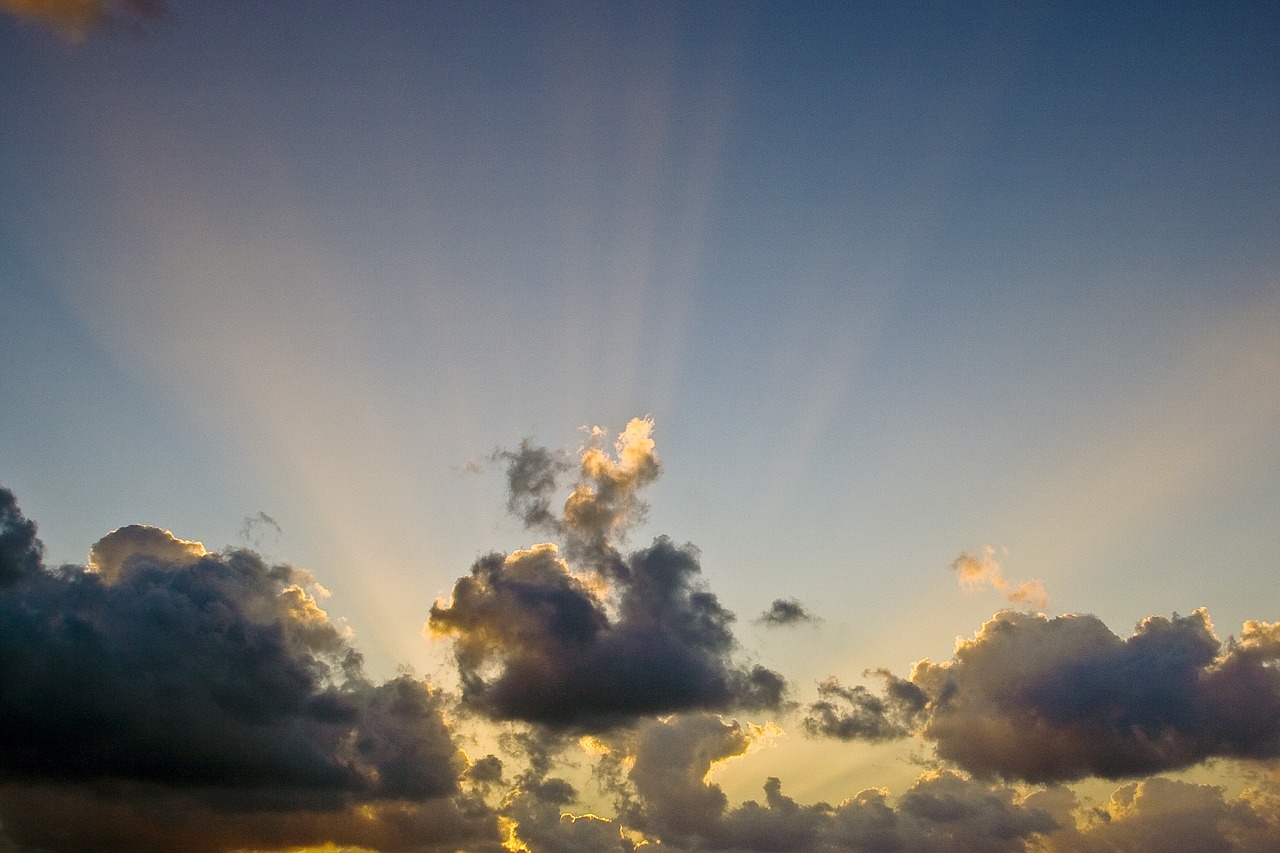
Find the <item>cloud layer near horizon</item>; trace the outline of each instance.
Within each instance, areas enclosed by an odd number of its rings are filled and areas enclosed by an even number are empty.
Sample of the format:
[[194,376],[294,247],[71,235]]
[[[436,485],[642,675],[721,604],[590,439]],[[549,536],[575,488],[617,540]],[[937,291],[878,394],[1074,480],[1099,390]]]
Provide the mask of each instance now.
[[[435,853],[627,853],[648,842],[676,853],[963,851],[1026,853],[1269,851],[1280,845],[1280,677],[1280,623],[1247,622],[1238,639],[1219,640],[1203,609],[1185,617],[1149,617],[1125,640],[1092,617],[1000,612],[943,664],[923,660],[907,679],[876,669],[880,691],[825,680],[799,726],[811,734],[851,741],[921,737],[936,763],[895,799],[881,787],[856,791],[837,804],[796,802],[774,776],[763,781],[763,798],[734,805],[714,778],[714,769],[772,741],[789,721],[779,673],[738,663],[731,616],[701,584],[696,549],[662,538],[627,554],[619,546],[646,509],[638,494],[660,471],[647,421],[633,421],[610,454],[595,431],[577,461],[530,444],[494,455],[507,466],[511,510],[529,526],[562,540],[482,558],[431,611],[431,629],[452,639],[464,691],[459,698],[407,675],[376,684],[364,674],[358,650],[320,607],[324,589],[305,571],[240,548],[216,552],[152,526],[124,526],[94,543],[87,566],[46,567],[34,524],[23,517],[11,492],[0,493],[0,850],[45,851],[279,850],[303,847]],[[1252,761],[1259,779],[1235,797],[1214,786],[1144,776],[1214,758]],[[468,759],[458,747],[457,710],[500,722],[504,754]],[[586,798],[563,774],[585,761],[614,816],[573,812]],[[1104,805],[1092,805],[1058,783],[1091,777],[1130,779]],[[778,720],[750,723],[716,713],[733,708],[775,711]],[[564,510],[551,509],[564,484]]]

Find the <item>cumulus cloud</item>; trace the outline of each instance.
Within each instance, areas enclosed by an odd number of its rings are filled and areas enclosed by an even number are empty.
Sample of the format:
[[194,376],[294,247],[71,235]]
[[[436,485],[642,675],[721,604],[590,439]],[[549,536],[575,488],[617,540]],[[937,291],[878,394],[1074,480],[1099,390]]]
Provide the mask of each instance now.
[[1139,624],[1133,636],[1122,640],[1093,615],[1048,617],[1012,611],[999,613],[970,640],[960,643],[951,661],[917,663],[909,681],[926,703],[918,713],[906,715],[891,689],[879,703],[868,692],[847,696],[852,723],[843,729],[827,724],[829,696],[810,707],[811,731],[849,739],[873,739],[896,728],[913,730],[935,745],[938,756],[976,775],[1042,782],[1073,780],[1088,777],[1121,778],[1186,767],[1214,757],[1257,759],[1280,758],[1280,646],[1276,624],[1249,622],[1240,640],[1223,643],[1215,634],[1204,609],[1185,617],[1150,617]]
[[1033,610],[1044,610],[1048,604],[1048,598],[1042,582],[1035,580],[1012,584],[1004,578],[1000,564],[995,558],[995,549],[986,545],[978,556],[963,552],[951,565],[961,586],[967,589],[973,589],[982,586],[990,586],[1004,593],[1007,602],[1021,605]]
[[209,554],[201,542],[178,539],[169,531],[145,525],[130,525],[110,532],[91,547],[88,559],[88,570],[98,573],[104,583],[111,584],[117,581],[127,564],[145,562],[158,569],[178,568],[190,565]]
[[771,605],[756,621],[767,627],[776,627],[821,621],[794,597],[785,599],[776,599]]
[[165,0],[0,0],[0,9],[21,18],[49,26],[73,41],[83,40],[92,31],[103,28],[140,32],[145,23],[167,17],[170,11]]
[[557,455],[525,442],[519,450],[499,454],[508,463],[509,509],[530,527],[563,536],[565,548],[549,543],[480,558],[454,586],[450,597],[433,605],[427,627],[432,635],[452,637],[465,702],[494,719],[520,720],[558,728],[601,730],[628,723],[640,716],[698,709],[779,708],[786,683],[777,672],[735,661],[734,617],[702,583],[697,549],[659,535],[650,546],[624,555],[617,546],[646,511],[638,492],[660,472],[649,421],[635,419],[619,437],[612,457],[601,448],[601,430],[593,430],[582,452],[560,514],[551,511],[552,498],[568,470]]
[[[94,545],[91,571],[68,565],[52,571],[43,567],[34,525],[22,517],[10,492],[0,492],[0,657],[0,824],[12,840],[43,849],[110,849],[133,831],[159,840],[128,849],[202,849],[299,844],[345,834],[391,839],[396,821],[453,828],[426,835],[444,840],[497,834],[492,818],[463,811],[459,778],[467,764],[443,718],[443,698],[437,689],[406,676],[376,685],[363,675],[359,654],[333,626],[311,592],[310,575],[287,565],[270,565],[248,550],[213,552],[155,528],[133,526],[114,531]],[[181,841],[197,829],[205,841]]]

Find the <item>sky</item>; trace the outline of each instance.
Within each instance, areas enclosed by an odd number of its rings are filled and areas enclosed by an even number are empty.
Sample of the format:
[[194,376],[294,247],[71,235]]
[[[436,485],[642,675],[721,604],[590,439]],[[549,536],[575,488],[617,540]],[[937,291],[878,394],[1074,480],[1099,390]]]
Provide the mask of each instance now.
[[0,0],[0,826],[0,851],[582,851],[1173,851],[1280,850],[1280,109],[1280,9],[1273,2],[1159,3],[196,3],[185,0]]

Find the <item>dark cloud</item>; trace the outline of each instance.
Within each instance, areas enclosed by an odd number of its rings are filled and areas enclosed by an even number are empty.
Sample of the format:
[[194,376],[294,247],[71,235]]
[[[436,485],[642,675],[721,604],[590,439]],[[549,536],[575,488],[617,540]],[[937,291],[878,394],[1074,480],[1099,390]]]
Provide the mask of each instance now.
[[508,506],[529,525],[565,536],[565,552],[552,544],[483,557],[455,585],[450,599],[433,605],[428,625],[433,634],[453,637],[465,702],[493,718],[528,721],[552,727],[599,730],[630,722],[636,717],[694,709],[775,708],[781,704],[786,684],[780,675],[761,666],[747,667],[734,661],[733,616],[701,582],[697,549],[658,536],[650,546],[625,556],[614,546],[645,510],[636,492],[655,478],[660,469],[649,434],[650,422],[635,420],[618,441],[616,460],[599,448],[599,431],[581,454],[577,482],[571,485],[561,516],[550,513],[550,500],[558,468],[554,455],[526,443],[506,457],[512,495]]
[[972,640],[962,643],[949,663],[919,662],[908,683],[928,702],[919,712],[904,714],[901,696],[912,700],[902,679],[889,680],[885,699],[842,687],[847,711],[842,718],[827,695],[810,708],[811,731],[851,739],[877,739],[894,730],[915,730],[934,743],[938,756],[976,775],[1048,782],[1090,777],[1123,778],[1190,766],[1214,757],[1264,759],[1280,756],[1280,626],[1250,621],[1239,639],[1223,644],[1214,633],[1203,609],[1185,617],[1150,617],[1139,624],[1133,636],[1122,640],[1093,615],[1048,617],[1008,611],[996,615]]
[[833,677],[818,685],[819,699],[810,705],[802,724],[808,734],[848,740],[882,741],[905,737],[912,732],[928,701],[927,695],[915,685],[882,669],[874,671],[885,683],[884,695],[878,697],[862,685],[846,687]]
[[810,612],[796,598],[776,599],[771,605],[755,622],[770,627],[793,625],[803,623],[813,623],[821,621]]
[[93,31],[101,29],[139,33],[144,31],[146,24],[168,17],[169,9],[165,0],[0,0],[0,9],[18,17],[50,26],[72,41],[80,41]]
[[[359,655],[317,605],[309,575],[288,565],[269,565],[251,551],[230,550],[215,555],[156,528],[124,527],[94,544],[93,571],[67,566],[51,572],[41,566],[34,525],[22,518],[9,491],[0,491],[0,567],[7,582],[0,590],[0,824],[11,840],[52,849],[194,849],[175,840],[206,817],[215,828],[203,843],[216,850],[221,832],[239,847],[280,847],[319,839],[343,821],[391,836],[378,820],[351,823],[354,813],[404,815],[411,824],[425,809],[440,826],[466,827],[476,837],[497,833],[492,820],[460,810],[459,777],[467,765],[442,716],[443,699],[435,688],[406,676],[376,685],[363,676]],[[123,826],[161,840],[142,844]],[[75,809],[75,822],[60,816],[56,804]]]
[[37,537],[36,525],[24,517],[17,506],[16,499],[11,491],[0,487],[0,588],[36,577],[42,568],[43,548]]

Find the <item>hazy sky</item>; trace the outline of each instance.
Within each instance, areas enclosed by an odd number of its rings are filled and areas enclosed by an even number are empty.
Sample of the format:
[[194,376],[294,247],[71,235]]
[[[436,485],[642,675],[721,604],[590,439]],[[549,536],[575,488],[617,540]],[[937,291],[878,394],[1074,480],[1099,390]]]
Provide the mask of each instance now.
[[[1280,88],[1280,10],[1275,3],[230,3],[0,0],[0,485],[17,497],[0,524],[2,730],[0,832],[19,849],[288,849],[614,851],[648,840],[679,850],[1276,850],[1280,836]],[[184,695],[168,735],[147,696]],[[86,817],[56,838],[43,829],[71,810]],[[40,559],[22,518],[39,524]]]

